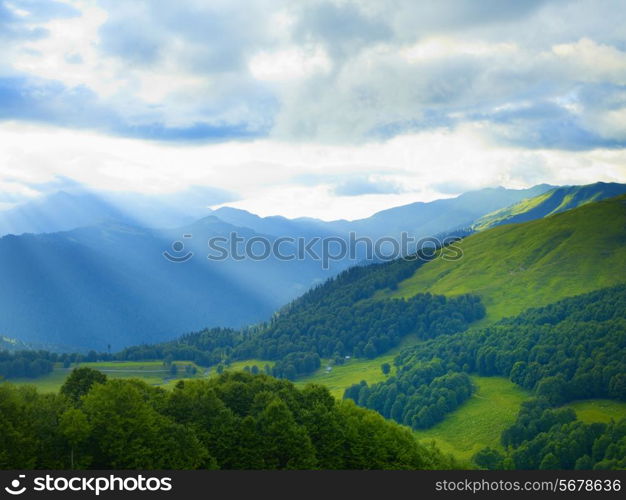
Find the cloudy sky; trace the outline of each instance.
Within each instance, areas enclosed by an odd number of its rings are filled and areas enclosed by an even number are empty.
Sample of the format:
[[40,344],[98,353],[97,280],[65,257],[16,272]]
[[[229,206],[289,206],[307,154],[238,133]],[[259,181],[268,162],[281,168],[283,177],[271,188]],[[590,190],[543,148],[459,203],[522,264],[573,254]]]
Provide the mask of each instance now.
[[363,217],[383,208],[419,200],[428,200],[486,186],[524,187],[539,183],[578,184],[600,180],[626,182],[626,15],[623,1],[323,0],[176,0],[0,0],[0,207],[8,207],[77,181],[93,189],[163,193],[204,186],[216,194],[208,204],[226,203],[265,215],[312,216],[328,219]]

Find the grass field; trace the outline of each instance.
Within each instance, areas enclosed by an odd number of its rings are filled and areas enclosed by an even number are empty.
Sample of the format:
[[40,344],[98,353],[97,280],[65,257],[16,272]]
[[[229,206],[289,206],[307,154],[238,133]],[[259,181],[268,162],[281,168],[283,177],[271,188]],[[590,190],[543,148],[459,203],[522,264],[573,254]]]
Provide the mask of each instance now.
[[[98,362],[82,363],[78,366],[85,366],[103,372],[110,378],[138,378],[149,384],[166,388],[172,388],[180,380],[186,380],[192,378],[202,378],[207,376],[211,377],[216,375],[215,367],[207,369],[190,362],[177,361],[173,363],[178,366],[178,373],[177,377],[171,377],[169,369],[163,366],[163,361],[110,361],[106,362]],[[40,392],[47,393],[57,392],[63,384],[68,375],[76,366],[64,368],[58,363],[50,374],[34,379],[27,378],[13,379],[8,381],[17,385],[35,385]],[[237,361],[227,366],[226,370],[235,371],[242,371],[247,366],[251,367],[256,365],[262,373],[265,365],[274,366],[274,361],[253,360]],[[186,376],[184,370],[186,365],[194,365],[198,373],[192,377]]]
[[420,292],[428,292],[449,295],[472,293],[480,295],[487,309],[487,318],[483,323],[518,314],[527,308],[550,304],[563,298],[626,282],[626,275],[614,270],[626,268],[626,240],[623,229],[626,224],[625,196],[586,205],[573,210],[523,224],[503,225],[468,237],[457,244],[463,251],[463,257],[454,261],[439,258],[425,264],[411,277],[400,283],[398,290],[382,295],[408,297]]
[[522,402],[529,397],[528,393],[503,377],[487,377],[471,376],[472,380],[476,387],[476,391],[471,398],[442,422],[427,430],[415,432],[416,437],[421,441],[429,442],[434,440],[439,448],[446,453],[451,453],[461,460],[470,460],[475,453],[484,447],[501,448],[500,441],[501,432],[514,422]]
[[[169,370],[163,366],[162,361],[146,361],[128,362],[103,362],[83,363],[78,366],[86,366],[103,372],[110,378],[138,378],[152,385],[169,385],[172,380]],[[12,383],[18,385],[35,385],[40,392],[46,393],[57,392],[63,384],[69,374],[76,366],[64,368],[58,363],[50,374],[34,379],[25,378],[9,380]],[[179,369],[179,375],[173,379],[173,383],[186,377],[183,370],[186,365],[194,365],[190,362],[175,362]],[[197,377],[203,376],[204,369],[195,365],[197,369]]]
[[626,417],[626,403],[601,399],[592,399],[590,400],[578,401],[568,404],[567,407],[573,408],[579,419],[586,423],[602,422],[607,423],[612,419],[616,421]]
[[[310,376],[299,379],[296,383],[297,387],[302,387],[308,383],[315,383],[322,384],[328,387],[336,398],[341,399],[346,388],[365,379],[369,383],[376,383],[386,378],[381,369],[381,365],[386,362],[390,364],[393,372],[393,359],[400,349],[417,343],[417,338],[408,336],[401,345],[387,354],[372,360],[364,359],[350,359],[343,365],[334,366],[330,372],[325,371],[329,361],[324,360],[320,369]],[[177,377],[172,377],[161,361],[139,361],[135,362],[103,362],[83,363],[79,366],[86,366],[101,371],[111,378],[139,378],[149,384],[171,389],[180,380],[188,379],[184,374],[184,365],[194,364],[190,362],[175,362],[179,367],[179,373]],[[36,379],[13,379],[9,382],[19,385],[34,385],[43,393],[57,392],[73,368],[64,368],[58,363],[52,373]],[[257,366],[262,374],[266,365],[272,367],[276,362],[256,359],[232,362],[226,367],[226,371],[242,371],[247,367]],[[197,375],[192,378],[211,377],[218,375],[214,366],[208,369],[196,365]]]
[[391,367],[391,374],[393,374],[395,369],[393,361],[400,349],[416,344],[419,340],[413,336],[407,336],[400,345],[386,354],[371,360],[367,359],[352,359],[348,360],[342,365],[333,366],[329,373],[326,369],[327,363],[323,362],[321,368],[312,375],[298,379],[294,384],[298,387],[302,387],[309,383],[314,383],[327,386],[336,399],[342,399],[345,389],[352,385],[364,380],[370,384],[382,381],[388,377],[382,373],[381,365],[388,362]]
[[386,377],[381,370],[381,365],[386,362],[392,365],[394,354],[389,354],[372,360],[362,359],[354,359],[348,360],[344,365],[333,366],[331,371],[327,372],[325,368],[326,364],[323,363],[322,368],[310,376],[299,379],[294,384],[300,388],[309,383],[314,383],[326,386],[335,398],[342,399],[344,390],[348,387],[365,379],[369,384],[384,381]]
[[[249,360],[239,361],[233,362],[226,367],[226,370],[233,371],[243,371],[245,368],[247,366],[251,368],[256,365],[262,374],[263,374],[265,365],[270,365],[268,366],[273,367],[275,363],[274,361],[268,361],[256,359],[251,359]],[[216,374],[214,366],[210,370],[210,374],[212,375]]]
[[15,385],[35,385],[39,391],[43,393],[50,393],[57,392],[64,382],[68,374],[68,371],[60,366],[55,366],[52,372],[42,377],[39,377],[35,379],[29,378],[18,378],[6,380]]

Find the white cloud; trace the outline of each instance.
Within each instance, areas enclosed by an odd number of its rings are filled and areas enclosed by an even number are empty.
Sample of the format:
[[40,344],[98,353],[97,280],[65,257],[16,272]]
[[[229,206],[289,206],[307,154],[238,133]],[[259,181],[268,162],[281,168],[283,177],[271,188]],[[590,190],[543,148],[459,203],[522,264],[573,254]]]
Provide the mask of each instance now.
[[318,72],[327,73],[331,68],[331,62],[324,50],[320,47],[305,49],[294,47],[273,52],[263,51],[253,56],[249,64],[249,68],[252,75],[258,80],[266,80],[280,82],[287,80],[298,79],[309,77]]
[[64,0],[81,12],[79,16],[13,11],[15,28],[0,30],[5,47],[0,60],[0,191],[33,197],[34,185],[62,175],[97,188],[159,192],[179,190],[195,185],[211,186],[240,194],[237,205],[263,214],[306,215],[328,218],[361,217],[393,205],[449,195],[452,185],[473,188],[499,184],[520,188],[537,182],[580,183],[602,180],[625,181],[626,111],[626,14],[620,1],[536,1],[503,3],[499,0],[442,0],[438,2],[321,0],[294,3],[283,0],[220,1],[112,0]]
[[552,62],[558,64],[559,59],[568,65],[572,74],[580,81],[611,83],[618,85],[626,85],[626,52],[612,46],[598,43],[587,38],[583,38],[574,43],[553,45],[552,52],[558,57]]
[[[330,143],[358,143],[413,132],[454,126],[465,122],[493,120],[501,138],[512,138],[528,147],[594,148],[623,136],[620,130],[605,132],[614,118],[599,119],[593,102],[577,99],[578,92],[594,85],[626,85],[625,34],[619,30],[626,18],[618,2],[567,2],[535,0],[526,2],[443,0],[431,5],[405,0],[391,2],[313,0],[295,3],[284,0],[251,0],[243,6],[237,2],[183,0],[173,3],[162,0],[123,2],[107,0],[64,0],[82,13],[77,17],[27,16],[29,30],[45,29],[48,34],[14,42],[3,57],[5,70],[64,84],[69,90],[60,93],[59,103],[34,112],[35,119],[147,138],[180,140],[201,139],[221,140],[269,133],[284,140],[324,141]],[[525,103],[534,110],[550,102],[572,116],[551,122],[552,108],[542,116],[522,114],[505,122],[494,115]],[[93,91],[76,104],[72,92],[79,87]],[[553,22],[567,14],[568,23]]]
[[[498,185],[519,188],[542,182],[558,184],[579,184],[598,180],[626,182],[626,152],[621,150],[595,150],[582,153],[546,150],[530,151],[490,144],[478,127],[467,127],[454,132],[442,130],[399,136],[387,141],[356,146],[298,144],[269,140],[190,146],[158,144],[129,139],[113,138],[89,133],[13,124],[0,125],[0,144],[7,145],[0,148],[0,189],[11,183],[13,190],[32,191],[32,184],[51,182],[58,176],[68,177],[95,189],[163,193],[183,190],[192,186],[210,186],[239,194],[240,201],[230,204],[264,215],[282,214],[289,217],[310,216],[328,219],[365,217],[376,211],[401,204],[449,196],[450,192],[438,192],[437,186],[462,180],[466,189]],[[396,193],[367,194],[359,196],[336,196],[335,189],[338,182],[365,177],[381,180],[399,187]]]
[[[42,38],[25,42],[21,48],[28,49],[13,55],[12,66],[17,70],[38,77],[60,82],[69,87],[84,85],[104,97],[112,96],[127,84],[124,66],[114,59],[102,56],[97,48],[98,30],[108,18],[107,12],[88,0],[76,0],[70,3],[81,11],[81,16],[76,17],[53,19],[40,25],[48,31],[48,35]],[[68,55],[78,55],[82,63],[76,64],[68,61]]]
[[518,50],[518,46],[512,42],[500,43],[490,43],[482,41],[464,40],[460,40],[453,37],[447,37],[439,36],[425,39],[400,51],[400,55],[409,62],[415,63],[426,60],[451,58],[465,55],[483,57],[492,55],[509,54]]

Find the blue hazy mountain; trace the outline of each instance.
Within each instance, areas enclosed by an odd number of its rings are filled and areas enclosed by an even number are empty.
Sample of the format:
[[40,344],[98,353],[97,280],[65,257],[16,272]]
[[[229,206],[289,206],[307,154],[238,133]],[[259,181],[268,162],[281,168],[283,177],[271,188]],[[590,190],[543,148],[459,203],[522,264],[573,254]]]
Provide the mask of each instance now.
[[146,195],[121,192],[94,192],[77,184],[73,189],[59,191],[4,211],[0,211],[0,234],[49,233],[69,230],[109,222],[156,228],[183,226],[210,214],[234,226],[250,228],[258,233],[279,236],[299,236],[303,237],[345,235],[352,231],[362,236],[378,237],[395,236],[404,231],[417,236],[431,236],[470,225],[479,217],[548,191],[553,186],[539,185],[529,189],[517,190],[501,188],[488,188],[466,193],[454,198],[408,204],[379,212],[370,217],[354,221],[338,220],[329,222],[311,218],[290,219],[282,216],[260,217],[247,211],[225,206],[212,212],[208,206],[229,196],[217,190],[198,187],[167,195]]
[[175,227],[190,223],[211,213],[208,206],[229,199],[228,194],[212,188],[195,187],[182,191],[168,194],[152,195],[124,192],[96,192],[76,184],[67,189],[58,191],[0,212],[0,236],[7,234],[40,233],[47,233],[71,230],[80,227],[95,225],[105,222],[114,222],[155,228]]
[[[260,235],[251,230],[230,225],[214,217],[209,217],[178,230],[161,231],[114,223],[105,224],[59,233],[10,235],[0,238],[0,264],[2,272],[0,283],[0,334],[23,341],[87,348],[105,349],[109,343],[116,349],[127,345],[172,338],[182,333],[212,325],[237,327],[266,319],[279,307],[305,291],[316,282],[325,280],[332,272],[322,270],[320,263],[309,260],[282,262],[275,259],[213,262],[208,259],[207,240],[209,236],[228,236],[232,231],[246,238]],[[194,256],[184,263],[172,263],[162,256],[167,249],[176,257],[192,250]],[[182,241],[185,248],[178,252],[172,249],[172,241]],[[193,236],[184,240],[183,234]]]
[[80,192],[72,193],[65,191],[59,191],[35,200],[19,205],[14,208],[0,212],[0,235],[30,233],[45,233],[63,231],[111,220],[131,222],[131,218],[112,204],[89,192]]
[[360,235],[374,238],[397,237],[401,232],[406,232],[415,237],[433,236],[471,226],[475,220],[488,213],[507,207],[527,198],[531,198],[551,190],[553,186],[542,184],[528,189],[487,188],[462,194],[457,197],[426,202],[418,202],[396,207],[378,212],[367,218],[351,221],[344,220],[326,221],[310,218],[302,218],[290,219],[280,216],[260,217],[247,211],[229,207],[224,207],[212,212],[214,216],[232,224],[251,228],[259,232],[276,235],[346,235],[352,231]]
[[223,207],[216,210],[212,211],[212,215],[222,220],[231,224],[250,228],[257,232],[278,236],[293,236],[295,235],[305,237],[346,235],[349,229],[345,227],[313,218],[299,218],[291,219],[281,216],[275,216],[261,217],[245,210],[229,207]]

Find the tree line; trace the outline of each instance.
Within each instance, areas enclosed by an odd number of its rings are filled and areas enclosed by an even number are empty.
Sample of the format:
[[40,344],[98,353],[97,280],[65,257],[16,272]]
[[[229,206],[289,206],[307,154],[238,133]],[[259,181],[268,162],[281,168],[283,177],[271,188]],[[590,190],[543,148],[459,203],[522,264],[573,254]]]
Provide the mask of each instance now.
[[[478,297],[467,295],[450,298],[428,294],[419,294],[408,299],[380,299],[374,295],[383,289],[395,289],[398,283],[412,275],[429,257],[419,253],[407,259],[350,268],[309,291],[276,313],[270,321],[238,330],[227,328],[212,328],[187,334],[175,340],[157,344],[133,346],[114,354],[97,352],[67,354],[57,358],[67,367],[72,363],[115,360],[126,361],[153,360],[191,361],[203,366],[211,366],[254,358],[276,361],[269,372],[273,376],[293,379],[313,372],[321,366],[321,358],[332,358],[336,364],[343,362],[346,356],[373,358],[396,346],[407,334],[415,334],[418,338],[426,339],[465,330],[470,323],[485,316],[484,307]],[[22,375],[24,370],[5,369],[5,378],[42,374],[34,363],[29,375]],[[45,374],[53,368],[48,362],[54,354],[41,352],[36,357],[46,362]],[[14,356],[12,362],[17,359],[17,355],[5,353],[7,357]]]
[[441,360],[436,359],[431,362],[417,364],[413,369],[404,371],[397,376],[391,377],[388,381],[370,386],[364,381],[354,385],[345,390],[343,399],[353,399],[358,405],[375,410],[384,416],[414,429],[426,429],[438,422],[468,399],[473,392],[473,387],[470,379],[466,373],[447,372]]
[[347,355],[372,359],[395,347],[406,335],[415,334],[421,340],[465,330],[470,323],[484,315],[484,309],[478,297],[466,295],[452,298],[428,294],[419,294],[407,299],[376,300],[370,299],[347,305],[339,303],[326,302],[278,316],[266,329],[235,348],[234,355],[240,359],[257,358],[273,360],[282,359],[292,353],[314,353],[324,358],[341,358]]
[[51,353],[47,351],[31,351],[25,350],[12,352],[3,350],[0,353],[0,378],[36,378],[50,373],[53,369],[54,363],[60,359],[60,356],[55,353]]
[[0,435],[0,468],[23,469],[261,469],[429,469],[457,467],[456,463],[433,447],[418,444],[408,430],[352,403],[336,401],[323,386],[310,385],[301,390],[295,388],[289,381],[244,373],[225,373],[211,380],[180,381],[172,391],[150,386],[139,380],[108,380],[104,374],[87,368],[79,368],[72,372],[58,394],[39,394],[34,387],[16,387],[8,383],[0,384],[0,412],[3,416],[3,431]]
[[153,345],[137,346],[125,349],[114,357],[120,360],[161,359],[168,358],[181,361],[192,361],[204,366],[255,358],[276,361],[271,374],[278,377],[292,378],[313,372],[319,368],[321,358],[331,358],[340,364],[347,356],[373,358],[396,346],[409,333],[425,339],[464,330],[474,321],[484,316],[484,307],[477,296],[466,295],[450,298],[428,294],[419,294],[408,299],[375,300],[366,299],[356,302],[334,301],[326,297],[319,302],[306,302],[306,306],[295,306],[280,313],[268,323],[238,331],[220,328],[209,329],[186,335],[175,341]]
[[396,346],[405,335],[412,334],[424,339],[465,330],[471,322],[484,317],[485,309],[478,296],[464,295],[452,298],[428,294],[418,294],[408,299],[378,299],[373,296],[380,290],[394,288],[402,280],[412,275],[427,258],[423,257],[406,260],[401,259],[387,263],[353,267],[309,291],[276,313],[269,322],[238,330],[215,328],[189,334],[174,341],[159,344],[130,347],[117,354],[115,359],[126,360],[157,359],[169,358],[182,361],[192,361],[204,366],[254,358],[276,361],[270,372],[274,376],[292,379],[312,372],[320,368],[321,358],[331,358],[337,363],[342,363],[346,356],[373,358]]

